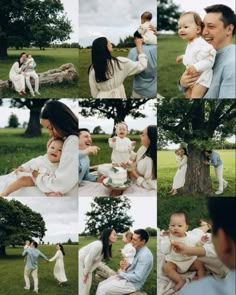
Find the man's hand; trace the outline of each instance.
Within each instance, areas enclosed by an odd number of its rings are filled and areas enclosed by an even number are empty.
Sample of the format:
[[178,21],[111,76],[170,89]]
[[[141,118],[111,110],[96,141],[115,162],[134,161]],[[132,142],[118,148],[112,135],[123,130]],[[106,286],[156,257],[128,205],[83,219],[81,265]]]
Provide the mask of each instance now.
[[188,248],[185,243],[175,241],[171,241],[171,246],[173,250],[177,253],[183,254],[186,255],[187,253],[187,248]]
[[185,88],[188,88],[193,86],[194,85],[201,74],[201,73],[198,72],[194,74],[189,74],[186,69],[182,76],[180,80],[180,85]]
[[89,147],[82,151],[84,155],[94,154],[98,154],[96,153],[101,149],[97,146],[89,146]]
[[158,35],[158,33],[156,27],[155,27],[151,24],[150,23],[149,28],[152,32],[153,31],[156,36]]

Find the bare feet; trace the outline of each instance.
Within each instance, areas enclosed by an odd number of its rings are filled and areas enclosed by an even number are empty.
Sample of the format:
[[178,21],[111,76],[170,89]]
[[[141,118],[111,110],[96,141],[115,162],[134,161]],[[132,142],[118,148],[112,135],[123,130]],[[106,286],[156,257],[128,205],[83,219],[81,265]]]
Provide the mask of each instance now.
[[176,195],[177,194],[177,190],[175,189],[174,188],[171,194],[172,195]]
[[174,288],[175,291],[177,291],[181,289],[184,285],[185,284],[185,280],[180,281],[179,284],[178,282]]

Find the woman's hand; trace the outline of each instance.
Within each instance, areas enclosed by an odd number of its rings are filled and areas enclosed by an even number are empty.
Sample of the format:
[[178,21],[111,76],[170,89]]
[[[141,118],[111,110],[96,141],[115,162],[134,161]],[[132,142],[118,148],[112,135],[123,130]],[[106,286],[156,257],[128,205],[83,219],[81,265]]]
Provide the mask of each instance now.
[[88,274],[84,276],[83,281],[85,285],[88,279]]
[[36,177],[40,174],[39,173],[37,170],[33,170],[32,175],[34,178],[38,178]]
[[177,253],[184,254],[184,255],[188,255],[187,250],[188,250],[188,246],[185,244],[181,242],[173,241],[171,241],[171,246],[173,250]]
[[190,74],[189,75],[188,70],[187,68],[181,77],[180,81],[180,85],[185,88],[188,88],[194,85],[201,74],[201,73],[198,72],[194,74]]

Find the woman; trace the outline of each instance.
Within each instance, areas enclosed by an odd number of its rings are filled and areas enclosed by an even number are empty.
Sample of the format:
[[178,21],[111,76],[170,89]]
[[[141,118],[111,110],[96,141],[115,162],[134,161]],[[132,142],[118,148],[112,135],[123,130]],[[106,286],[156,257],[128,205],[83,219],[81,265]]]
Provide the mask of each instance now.
[[60,162],[58,167],[54,174],[54,176],[50,175],[40,174],[36,171],[33,172],[33,175],[36,179],[35,184],[42,192],[46,193],[55,192],[55,195],[61,194],[62,195],[66,194],[68,196],[78,196],[78,161],[77,157],[78,149],[78,119],[72,111],[63,103],[59,101],[49,101],[45,106],[41,114],[41,125],[48,130],[48,135],[58,138],[63,138],[64,140]]
[[56,249],[57,251],[55,255],[50,259],[48,260],[51,262],[56,260],[53,273],[55,278],[58,282],[58,285],[61,286],[62,286],[62,283],[67,282],[67,280],[64,267],[64,261],[63,256],[65,256],[65,254],[63,246],[59,243],[57,244],[56,245]]
[[157,174],[157,149],[156,145],[157,141],[157,125],[150,125],[144,129],[140,137],[142,146],[140,147],[135,156],[135,167],[132,168],[129,173],[135,179],[138,186],[151,190],[152,189],[157,189],[157,180],[156,182]]
[[178,189],[184,186],[185,182],[185,177],[187,169],[187,154],[186,150],[182,148],[182,149],[179,150],[179,155],[180,157],[177,163],[178,164],[178,168],[174,178],[172,188],[170,192],[168,192],[172,195],[176,195],[177,193],[177,189]]
[[12,66],[9,73],[9,77],[13,84],[15,89],[18,93],[18,94],[22,96],[22,95],[26,94],[25,89],[25,78],[23,72],[23,64],[26,58],[26,53],[22,52],[18,60]]
[[100,236],[99,240],[90,243],[79,250],[79,295],[89,295],[92,282],[92,273],[97,267],[103,258],[108,259],[112,257],[112,244],[117,241],[117,236],[115,230],[108,228],[103,230]]
[[104,37],[100,37],[95,40],[92,45],[92,63],[89,68],[89,82],[92,98],[126,98],[125,90],[123,83],[126,77],[142,72],[147,66],[147,56],[143,53],[142,48],[143,39],[135,39],[135,42],[138,54],[138,61],[133,61],[127,58],[123,57],[115,57],[111,55],[112,49],[113,51],[111,42]]

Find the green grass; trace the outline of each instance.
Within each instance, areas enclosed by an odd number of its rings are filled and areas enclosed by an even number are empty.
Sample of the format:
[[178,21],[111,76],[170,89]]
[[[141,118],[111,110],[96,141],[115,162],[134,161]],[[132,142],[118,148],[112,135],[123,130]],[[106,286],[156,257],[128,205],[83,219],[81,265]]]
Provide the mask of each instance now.
[[[91,51],[88,49],[81,49],[79,52],[79,74],[80,76],[79,97],[83,98],[87,98],[91,97],[90,92],[90,90],[88,78],[88,70],[89,66],[91,63]],[[130,97],[132,92],[132,84],[133,78],[132,76],[125,79],[124,85],[127,97]],[[122,56],[127,57],[128,53],[128,51],[122,52],[113,51],[113,56]]]
[[[39,258],[39,264],[38,262],[39,270],[38,272],[39,276],[39,294],[48,295],[65,295],[63,294],[78,295],[78,246],[66,245],[64,247],[66,255],[64,256],[65,270],[68,280],[67,284],[62,287],[58,287],[57,283],[53,276],[53,270],[55,262],[46,263],[43,258]],[[0,294],[9,295],[26,295],[35,294],[32,290],[33,282],[31,278],[31,291],[24,290],[24,286],[25,286],[23,274],[24,270],[24,259],[21,255],[23,251],[21,246],[15,248],[7,247],[7,257],[0,257],[0,275],[1,279],[0,290]],[[45,245],[43,246],[39,246],[39,250],[43,252],[47,256],[50,258],[54,256],[56,251],[55,245]]]
[[[151,251],[153,255],[154,259],[153,268],[143,288],[143,290],[147,292],[148,295],[156,295],[157,293],[156,283],[157,273],[156,265],[157,265],[156,243],[156,239],[155,237],[151,237],[147,245],[148,247]],[[108,265],[110,267],[116,271],[119,267],[119,263],[121,259],[121,254],[119,250],[125,246],[120,237],[117,242],[113,244],[112,249],[112,253],[113,257],[109,261],[105,261]],[[95,240],[96,240],[96,238],[88,237],[79,237],[79,248],[80,248]],[[97,285],[93,278],[93,282],[91,290],[90,295],[94,295],[96,291]],[[96,272],[96,270],[93,275],[94,278],[94,276]]]
[[[21,52],[31,53],[33,56],[37,64],[36,72],[39,73],[44,72],[51,69],[57,68],[66,63],[73,63],[78,73],[78,49],[74,48],[47,48],[43,50],[29,48],[25,48],[22,50],[18,50],[8,49],[8,57],[4,59],[0,59],[0,80],[9,80],[9,72],[11,67],[14,62],[18,59]],[[63,84],[55,86],[44,86],[40,87],[40,91],[41,95],[36,97],[45,98],[70,98],[79,97],[78,88],[78,81],[68,84]],[[2,92],[1,97],[8,97],[15,98],[20,96],[12,89],[7,89]],[[31,97],[28,90],[26,97],[27,98]]]

